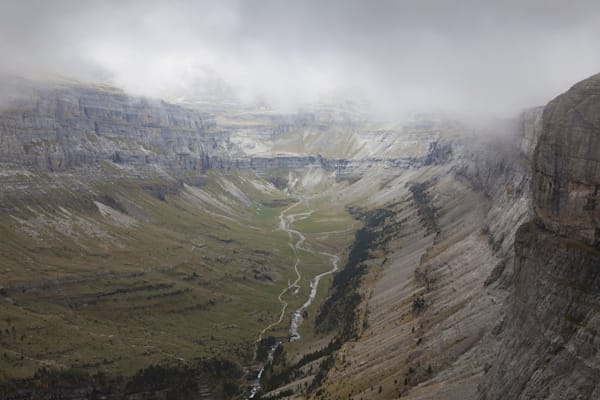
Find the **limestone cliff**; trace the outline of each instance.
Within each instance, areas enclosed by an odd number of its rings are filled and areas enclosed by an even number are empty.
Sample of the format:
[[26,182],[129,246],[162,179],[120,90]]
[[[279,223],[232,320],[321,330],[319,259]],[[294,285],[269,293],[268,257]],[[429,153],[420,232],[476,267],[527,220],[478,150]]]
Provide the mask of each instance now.
[[600,184],[600,74],[577,84],[548,104],[544,111],[542,131],[534,153],[532,190],[534,221],[520,226],[515,239],[515,261],[514,294],[510,300],[496,357],[480,389],[481,399],[600,399],[600,310],[600,253],[598,246],[600,227],[598,199],[598,188]]
[[159,101],[128,96],[120,90],[110,87],[75,84],[36,84],[17,82],[20,96],[5,107],[0,114],[0,162],[9,163],[50,170],[62,170],[103,160],[141,164],[155,162],[181,169],[200,169],[219,145],[219,138],[211,129],[216,125],[212,116]]
[[575,238],[591,245],[597,245],[600,240],[600,203],[600,74],[576,85],[567,92],[549,103],[544,112],[543,131],[535,155],[533,196],[536,214],[549,230]]
[[149,165],[157,165],[178,176],[201,173],[208,169],[250,169],[262,172],[267,169],[298,169],[313,165],[346,175],[358,168],[379,164],[389,167],[411,167],[425,162],[430,144],[436,141],[444,121],[430,127],[422,127],[414,122],[393,130],[383,130],[346,112],[318,108],[294,114],[255,113],[234,109],[217,118],[212,114],[159,100],[131,96],[114,87],[73,82],[37,83],[19,80],[12,83],[13,91],[20,94],[13,99],[4,100],[0,113],[0,163],[52,171],[64,171],[75,167],[92,165],[105,160],[138,168]]

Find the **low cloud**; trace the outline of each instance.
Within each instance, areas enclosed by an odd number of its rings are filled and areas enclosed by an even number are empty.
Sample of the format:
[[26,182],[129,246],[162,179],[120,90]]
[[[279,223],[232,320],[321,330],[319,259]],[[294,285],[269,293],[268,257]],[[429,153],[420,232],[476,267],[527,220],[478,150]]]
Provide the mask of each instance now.
[[110,82],[136,94],[170,98],[209,98],[217,96],[235,96],[245,100],[263,99],[275,106],[288,109],[334,95],[369,100],[374,109],[390,114],[412,110],[438,110],[473,114],[506,115],[527,107],[545,103],[572,83],[600,71],[600,4],[596,1],[531,0],[527,1],[368,1],[346,0],[298,1],[181,1],[165,2],[136,0],[91,2],[8,0],[0,4],[0,50],[3,56],[0,73],[34,75],[57,74],[83,79]]

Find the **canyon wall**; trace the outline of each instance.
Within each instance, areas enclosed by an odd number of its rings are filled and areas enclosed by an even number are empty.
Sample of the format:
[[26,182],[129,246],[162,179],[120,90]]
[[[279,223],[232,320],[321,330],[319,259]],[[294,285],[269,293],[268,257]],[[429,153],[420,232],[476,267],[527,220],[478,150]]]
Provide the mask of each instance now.
[[192,111],[160,101],[131,97],[116,89],[110,87],[68,84],[62,85],[34,86],[19,82],[20,96],[2,111],[0,118],[0,162],[10,163],[54,171],[63,170],[104,160],[142,164],[155,161],[181,168],[200,168],[219,145],[220,137],[210,130],[216,125],[212,116]]
[[600,399],[600,309],[600,251],[598,247],[599,223],[598,188],[600,184],[600,74],[577,84],[548,104],[544,111],[542,131],[537,142],[533,159],[532,195],[535,218],[519,228],[515,241],[515,260],[514,293],[511,297],[501,329],[501,340],[496,356],[480,389],[480,399]]
[[[270,169],[300,169],[313,165],[345,176],[358,169],[378,165],[390,168],[407,168],[421,165],[426,162],[426,152],[430,144],[436,141],[438,136],[435,131],[421,137],[390,131],[369,132],[367,141],[363,136],[367,128],[346,112],[334,112],[327,109],[288,115],[240,112],[244,117],[240,122],[228,114],[224,123],[218,125],[214,115],[157,100],[130,96],[113,87],[69,82],[40,84],[24,81],[13,82],[20,95],[5,104],[0,112],[0,163],[50,171],[63,171],[82,166],[92,166],[102,160],[139,167],[155,165],[168,169],[171,174],[177,176],[201,173],[208,169],[252,169],[261,174]],[[396,149],[391,153],[382,153],[382,149]],[[335,140],[348,142],[343,145]]]

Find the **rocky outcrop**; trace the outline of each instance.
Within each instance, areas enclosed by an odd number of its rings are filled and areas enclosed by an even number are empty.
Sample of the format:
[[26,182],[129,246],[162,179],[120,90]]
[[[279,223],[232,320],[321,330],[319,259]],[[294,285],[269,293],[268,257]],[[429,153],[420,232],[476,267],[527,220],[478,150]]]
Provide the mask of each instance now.
[[600,235],[600,74],[575,85],[568,92],[551,101],[544,111],[543,132],[540,138],[535,156],[535,170],[533,191],[535,212],[545,226],[552,231],[581,240],[588,244],[599,245]]
[[505,321],[497,326],[501,338],[496,359],[491,365],[480,391],[481,399],[598,399],[600,394],[600,256],[598,237],[600,230],[600,209],[597,204],[600,179],[600,75],[596,75],[578,84],[548,104],[543,113],[543,124],[534,155],[532,190],[534,220],[519,227],[515,241],[515,260],[514,293],[510,300]]
[[522,128],[523,136],[520,145],[521,153],[532,163],[536,146],[541,135],[542,129],[542,119],[544,107],[537,107],[524,111],[522,121]]

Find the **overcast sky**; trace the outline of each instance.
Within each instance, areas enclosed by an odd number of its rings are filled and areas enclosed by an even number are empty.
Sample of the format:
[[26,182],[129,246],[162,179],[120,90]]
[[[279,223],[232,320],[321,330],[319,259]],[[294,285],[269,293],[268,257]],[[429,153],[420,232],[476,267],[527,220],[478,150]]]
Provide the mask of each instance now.
[[180,1],[122,0],[116,1],[0,0],[0,70],[11,73],[54,73],[86,79],[109,81],[137,94],[170,98],[181,95],[212,93],[229,88],[246,100],[261,96],[273,104],[285,107],[315,101],[322,95],[334,94],[368,99],[380,109],[390,111],[437,109],[477,113],[513,113],[524,107],[543,104],[575,82],[600,71],[600,1],[556,0],[384,1],[368,0]]

